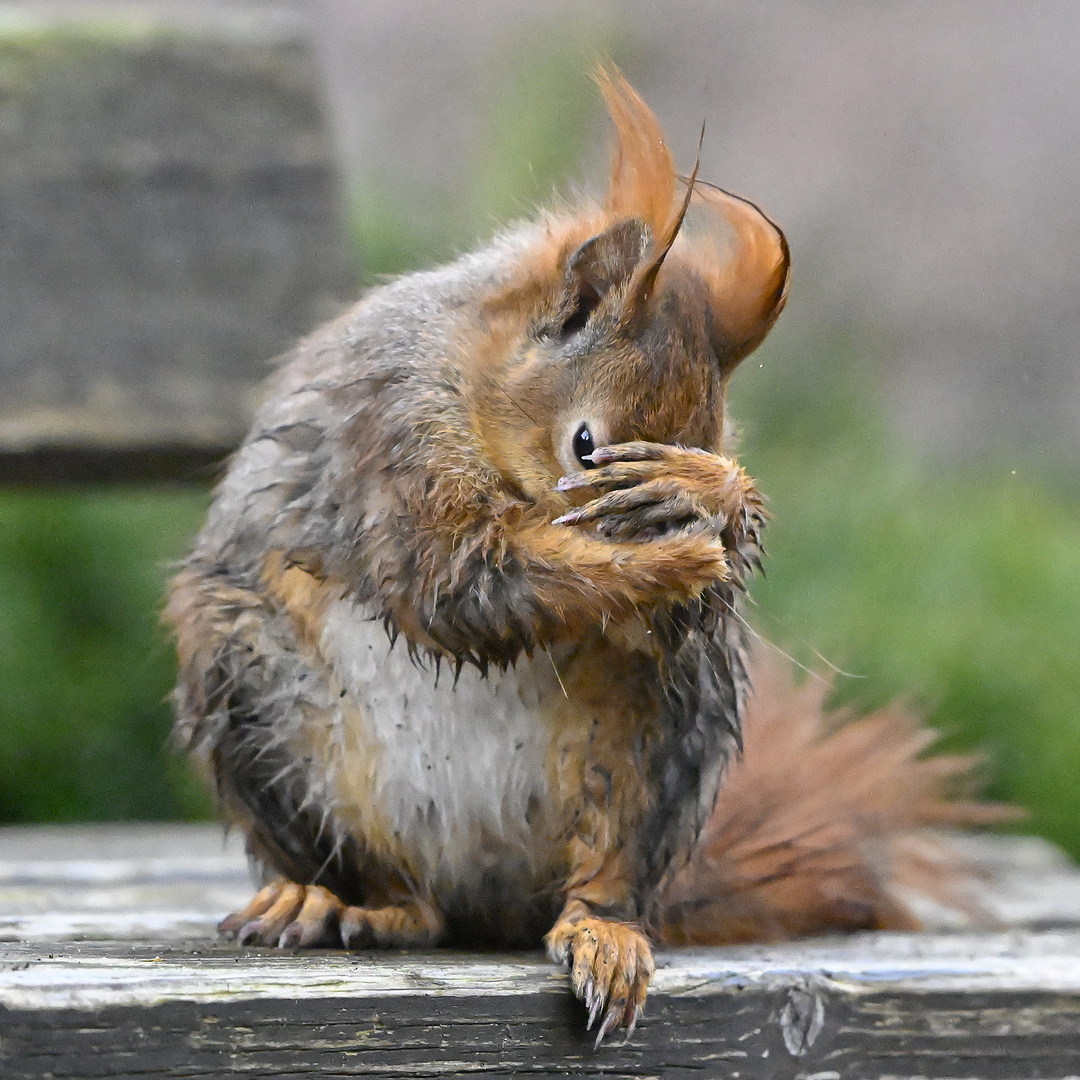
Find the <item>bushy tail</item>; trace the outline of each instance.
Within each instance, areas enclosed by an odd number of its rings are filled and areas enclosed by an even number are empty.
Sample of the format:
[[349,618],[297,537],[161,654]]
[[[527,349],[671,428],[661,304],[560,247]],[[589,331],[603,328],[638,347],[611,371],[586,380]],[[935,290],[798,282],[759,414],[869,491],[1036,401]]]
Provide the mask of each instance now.
[[787,666],[760,651],[752,659],[753,689],[744,718],[744,751],[722,784],[715,808],[690,861],[668,882],[659,899],[656,931],[664,943],[681,945],[773,941],[842,930],[875,929],[913,930],[922,927],[909,902],[916,895],[969,914],[977,914],[969,888],[975,870],[931,829],[987,824],[1020,816],[1014,807],[968,799],[978,756],[921,756],[938,736],[899,704],[857,719],[824,707],[831,684],[815,677],[796,685]]

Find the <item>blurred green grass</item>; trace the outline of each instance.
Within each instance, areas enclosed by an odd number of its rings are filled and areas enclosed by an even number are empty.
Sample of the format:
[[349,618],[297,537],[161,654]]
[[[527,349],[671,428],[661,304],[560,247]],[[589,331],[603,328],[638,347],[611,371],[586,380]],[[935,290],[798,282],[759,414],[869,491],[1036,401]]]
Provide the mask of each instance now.
[[[920,704],[951,748],[981,747],[989,755],[990,792],[1031,810],[1026,825],[1080,855],[1080,670],[1076,653],[1080,615],[1080,493],[1036,456],[957,463],[922,458],[888,429],[875,376],[886,357],[848,341],[800,342],[785,334],[779,331],[733,380],[732,414],[744,429],[740,454],[772,501],[766,579],[755,582],[749,618],[761,634],[810,667],[823,668],[822,656],[849,674],[836,676],[837,699],[869,707],[901,694]],[[206,510],[205,491],[0,492],[0,723],[7,766],[0,777],[0,821],[197,817],[209,812],[206,796],[168,749],[171,646],[156,620],[169,562],[180,556]],[[585,137],[604,130],[582,54],[605,46],[596,38],[518,56],[516,78],[495,97],[469,200],[439,207],[438,224],[416,223],[373,178],[355,194],[353,229],[368,280],[444,257],[561,184],[580,159]],[[522,126],[520,116],[543,118]]]
[[176,818],[204,815],[208,800],[169,748],[170,710],[166,700],[175,675],[171,646],[157,620],[168,564],[181,556],[206,510],[207,494],[190,491],[75,490],[0,493],[0,721],[4,767],[0,774],[0,822]]
[[[1015,802],[1031,813],[1020,827],[1041,833],[1080,856],[1080,669],[1077,653],[1080,624],[1080,499],[1047,464],[1036,467],[1032,453],[956,464],[922,457],[890,431],[881,413],[872,365],[854,377],[848,363],[812,351],[781,358],[768,346],[733,381],[733,413],[746,421],[739,455],[771,500],[766,577],[754,583],[749,619],[762,636],[808,667],[833,674],[837,700],[865,709],[899,696],[912,702],[942,734],[942,747],[985,751],[990,795]],[[797,392],[796,364],[814,372],[819,389],[810,394]]]

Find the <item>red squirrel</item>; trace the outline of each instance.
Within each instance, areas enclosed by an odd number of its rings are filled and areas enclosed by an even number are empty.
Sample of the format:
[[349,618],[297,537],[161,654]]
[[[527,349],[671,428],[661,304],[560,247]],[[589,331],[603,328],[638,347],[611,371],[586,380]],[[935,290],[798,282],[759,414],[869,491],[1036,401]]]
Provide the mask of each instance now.
[[385,283],[297,346],[274,377],[247,440],[231,460],[194,548],[173,583],[167,614],[179,639],[178,736],[206,771],[227,820],[241,829],[267,884],[221,927],[245,944],[308,946],[546,945],[603,1036],[616,1027],[634,1030],[653,970],[651,944],[772,939],[827,929],[915,925],[896,887],[923,864],[899,840],[925,824],[980,818],[980,808],[943,797],[947,780],[969,767],[965,759],[918,760],[924,734],[894,713],[831,732],[812,689],[776,688],[769,673],[751,696],[740,595],[762,557],[763,498],[726,446],[725,389],[733,370],[764,338],[786,302],[790,256],[782,231],[752,203],[677,172],[654,115],[616,70],[597,73],[617,137],[606,195],[544,214],[446,266]]

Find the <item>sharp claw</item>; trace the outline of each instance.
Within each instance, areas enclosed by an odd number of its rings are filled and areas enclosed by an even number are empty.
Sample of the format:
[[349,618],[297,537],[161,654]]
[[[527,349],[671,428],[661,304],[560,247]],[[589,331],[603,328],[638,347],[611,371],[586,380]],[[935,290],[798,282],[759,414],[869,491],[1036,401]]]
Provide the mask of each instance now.
[[594,1045],[594,1049],[598,1049],[606,1035],[615,1027],[618,1021],[619,1011],[618,1003],[612,1003],[605,1014],[603,1021],[597,1035]]
[[591,1031],[604,1003],[603,995],[598,992],[594,991],[592,1000],[589,1006],[589,1016],[587,1026],[587,1030]]
[[576,523],[580,518],[580,511],[574,510],[562,515],[552,521],[553,524],[565,524],[567,525]]
[[629,1041],[635,1030],[642,1011],[637,1005],[632,1003],[628,1009],[628,1018],[625,1042]]
[[258,944],[261,927],[257,919],[247,923],[242,926],[237,935],[237,940],[240,945],[245,946],[252,944]]

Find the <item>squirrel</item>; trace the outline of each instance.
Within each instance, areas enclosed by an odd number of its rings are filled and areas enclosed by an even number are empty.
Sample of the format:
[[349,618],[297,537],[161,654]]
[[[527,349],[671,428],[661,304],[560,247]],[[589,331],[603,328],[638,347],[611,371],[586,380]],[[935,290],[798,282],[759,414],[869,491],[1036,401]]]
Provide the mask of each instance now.
[[763,497],[729,450],[724,389],[737,364],[760,344],[786,303],[790,258],[783,232],[754,204],[690,176],[680,179],[655,116],[615,68],[601,67],[596,77],[616,131],[606,195],[541,215],[446,266],[384,283],[296,347],[277,372],[246,440],[230,461],[193,550],[172,583],[166,615],[179,642],[178,738],[205,770],[227,821],[241,829],[266,885],[220,927],[243,944],[290,946],[547,946],[603,1038],[617,1026],[634,1031],[654,968],[651,944],[770,940],[833,928],[910,927],[918,922],[900,894],[934,859],[900,842],[926,824],[992,819],[994,809],[945,797],[949,780],[969,770],[968,758],[920,759],[925,733],[901,714],[888,713],[834,729],[813,689],[782,686],[759,661],[760,686],[751,694],[741,594],[762,559]]

